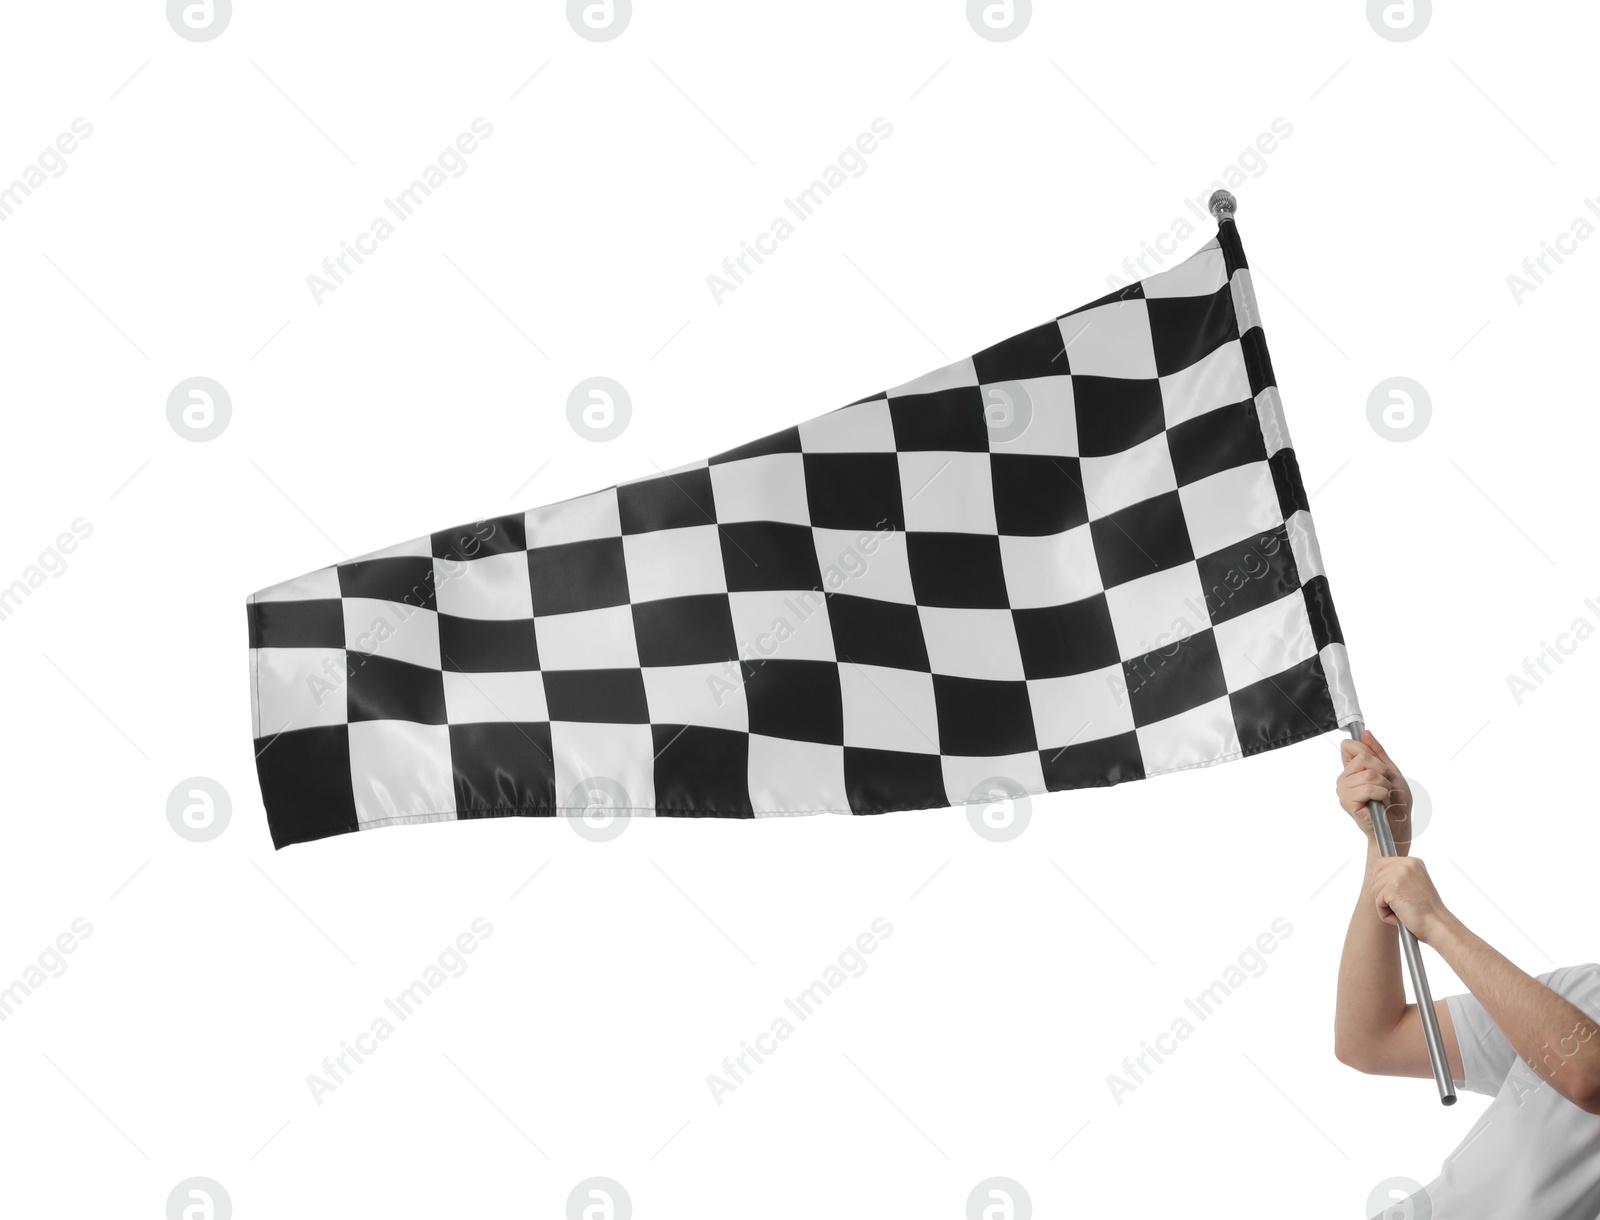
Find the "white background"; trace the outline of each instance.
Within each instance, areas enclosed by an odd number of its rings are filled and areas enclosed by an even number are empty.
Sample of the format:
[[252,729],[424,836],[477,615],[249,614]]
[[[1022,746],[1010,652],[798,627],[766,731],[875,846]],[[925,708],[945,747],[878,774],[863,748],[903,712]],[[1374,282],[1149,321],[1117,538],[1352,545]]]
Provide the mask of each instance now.
[[[972,1186],[997,1173],[1022,1183],[1039,1215],[1295,1214],[1362,1217],[1373,1185],[1396,1174],[1427,1182],[1486,1101],[1440,1108],[1431,1082],[1361,1078],[1332,1058],[1334,970],[1360,873],[1360,838],[1333,802],[1333,737],[1213,770],[1035,800],[1027,831],[1004,845],[979,838],[962,810],[772,821],[641,821],[602,845],[551,819],[385,829],[272,852],[251,760],[243,600],[251,590],[398,540],[672,467],[896,384],[1102,294],[1124,259],[1188,219],[1181,258],[1212,235],[1184,201],[1203,197],[1279,117],[1294,129],[1237,186],[1242,234],[1366,714],[1435,805],[1417,849],[1464,920],[1533,974],[1598,956],[1590,914],[1597,642],[1587,642],[1519,706],[1506,680],[1600,595],[1593,545],[1593,306],[1600,242],[1584,244],[1518,304],[1505,279],[1578,217],[1594,191],[1591,7],[1448,4],[1413,42],[1380,39],[1359,3],[1043,5],[1014,41],[980,39],[958,2],[640,3],[621,38],[590,43],[555,4],[240,3],[220,38],[189,43],[146,1],[8,7],[0,47],[0,183],[20,175],[80,115],[94,131],[0,226],[5,422],[0,586],[20,577],[77,517],[94,531],[0,627],[7,806],[0,870],[0,985],[21,974],[79,916],[94,932],[0,1027],[0,1137],[15,1214],[160,1217],[175,1183],[202,1174],[225,1185],[238,1216],[562,1216],[573,1184],[595,1174],[624,1183],[637,1216],[962,1216]],[[880,915],[895,928],[869,963],[719,1106],[705,1082]],[[705,280],[881,115],[894,134],[742,287],[716,304]],[[306,1082],[479,915],[495,927],[469,964],[319,1105]],[[1119,1106],[1105,1083],[1280,915],[1294,926],[1267,966]],[[317,303],[306,281],[480,115],[494,134],[344,285]],[[627,387],[635,415],[620,439],[596,445],[568,426],[567,392],[597,374]],[[232,824],[211,843],[188,843],[167,824],[168,793],[198,774],[232,794]],[[167,424],[167,392],[192,375],[226,386],[234,415],[218,439],[193,444]],[[1395,444],[1368,426],[1368,393],[1397,374],[1427,387],[1434,415],[1420,438]],[[1459,986],[1430,954],[1436,994]]]

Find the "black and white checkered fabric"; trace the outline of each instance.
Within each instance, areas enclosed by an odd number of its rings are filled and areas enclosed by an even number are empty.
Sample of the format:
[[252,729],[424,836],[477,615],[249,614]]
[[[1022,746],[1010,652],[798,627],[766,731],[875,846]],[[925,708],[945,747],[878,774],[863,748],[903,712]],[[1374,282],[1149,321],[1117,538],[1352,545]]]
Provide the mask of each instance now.
[[262,590],[249,599],[252,695],[259,781],[276,845],[403,823],[504,816],[579,815],[598,806],[638,815],[747,817],[938,808],[1004,790],[1033,793],[1116,783],[1261,752],[1350,723],[1360,711],[1233,222],[1186,262],[912,382],[690,466],[567,501],[427,536]]

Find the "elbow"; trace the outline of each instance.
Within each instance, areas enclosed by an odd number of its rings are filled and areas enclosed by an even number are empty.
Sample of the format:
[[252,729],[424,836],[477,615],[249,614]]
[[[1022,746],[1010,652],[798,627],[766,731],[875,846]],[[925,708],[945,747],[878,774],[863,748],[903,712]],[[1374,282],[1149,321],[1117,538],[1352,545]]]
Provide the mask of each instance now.
[[1347,1038],[1336,1037],[1334,1045],[1334,1057],[1343,1065],[1364,1074],[1370,1074],[1370,1060],[1364,1049]]
[[1567,1098],[1588,1114],[1600,1116],[1600,1076],[1585,1074],[1569,1084],[1566,1093]]
[[1384,1058],[1381,1042],[1371,1038],[1355,1038],[1335,1034],[1334,1057],[1343,1065],[1365,1075],[1393,1075],[1392,1067]]

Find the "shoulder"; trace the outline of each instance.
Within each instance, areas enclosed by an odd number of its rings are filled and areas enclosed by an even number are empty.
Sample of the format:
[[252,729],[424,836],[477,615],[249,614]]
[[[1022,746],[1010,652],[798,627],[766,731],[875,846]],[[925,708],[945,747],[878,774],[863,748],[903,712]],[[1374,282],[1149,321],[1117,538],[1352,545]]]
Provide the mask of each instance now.
[[1594,978],[1600,978],[1600,963],[1590,962],[1586,963],[1563,965],[1538,977],[1542,980],[1550,980],[1554,982],[1561,982]]
[[1563,966],[1537,977],[1539,981],[1554,991],[1589,1011],[1593,1015],[1600,1015],[1600,963],[1590,962],[1580,964]]

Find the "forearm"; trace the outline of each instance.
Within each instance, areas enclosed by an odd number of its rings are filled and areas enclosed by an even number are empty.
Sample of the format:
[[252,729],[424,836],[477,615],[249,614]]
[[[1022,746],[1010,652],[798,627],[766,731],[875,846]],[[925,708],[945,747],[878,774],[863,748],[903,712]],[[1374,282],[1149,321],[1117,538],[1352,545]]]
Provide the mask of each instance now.
[[1591,1112],[1600,1112],[1600,1037],[1595,1024],[1571,1002],[1521,970],[1447,911],[1430,932],[1428,943],[1446,961],[1479,1002],[1520,1058],[1541,1078],[1574,1103]]
[[1379,857],[1376,845],[1369,837],[1366,868],[1344,943],[1338,976],[1335,1024],[1335,1053],[1340,1061],[1366,1072],[1385,1072],[1389,1066],[1378,1062],[1379,1052],[1405,1012],[1406,1004],[1397,929],[1383,920],[1377,912],[1370,891],[1372,861]]

